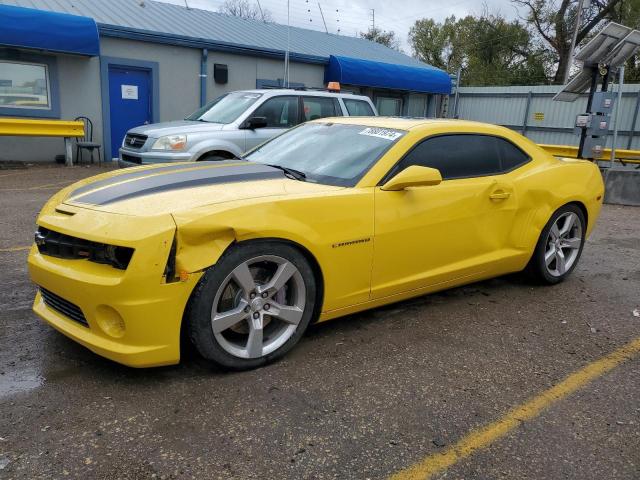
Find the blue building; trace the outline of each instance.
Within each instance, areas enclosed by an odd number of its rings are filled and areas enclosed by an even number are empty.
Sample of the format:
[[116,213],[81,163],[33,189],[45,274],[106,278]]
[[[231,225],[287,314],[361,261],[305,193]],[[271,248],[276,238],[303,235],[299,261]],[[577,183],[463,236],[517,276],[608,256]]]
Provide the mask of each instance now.
[[[226,92],[239,89],[274,88],[283,86],[284,60],[288,35],[290,58],[289,83],[293,87],[323,88],[328,81],[340,81],[343,90],[370,96],[383,115],[440,116],[452,86],[448,74],[397,51],[367,40],[292,27],[288,33],[284,25],[247,20],[218,13],[148,0],[0,0],[0,116],[72,119],[80,115],[89,117],[94,123],[94,140],[103,144],[106,158],[115,156],[124,130],[139,124],[181,119],[205,103]],[[57,139],[0,137],[0,160],[50,161],[64,149]]]

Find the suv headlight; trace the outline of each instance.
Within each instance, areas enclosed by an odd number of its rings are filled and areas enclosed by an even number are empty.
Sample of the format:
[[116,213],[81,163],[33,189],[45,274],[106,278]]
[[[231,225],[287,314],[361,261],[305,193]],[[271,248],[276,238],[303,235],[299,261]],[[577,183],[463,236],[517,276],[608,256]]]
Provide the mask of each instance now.
[[152,150],[171,150],[175,151],[184,150],[187,142],[187,135],[167,135],[169,136],[164,136],[157,139],[152,146]]

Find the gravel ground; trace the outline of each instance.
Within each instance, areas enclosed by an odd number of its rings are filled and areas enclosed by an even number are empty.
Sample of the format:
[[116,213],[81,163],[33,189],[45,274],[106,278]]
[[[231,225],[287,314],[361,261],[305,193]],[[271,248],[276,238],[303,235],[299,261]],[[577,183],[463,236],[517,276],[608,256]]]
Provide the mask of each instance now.
[[[98,168],[49,168],[0,171],[0,264],[5,277],[0,295],[0,479],[92,478],[103,479],[190,478],[255,479],[381,479],[459,440],[471,430],[500,418],[508,410],[553,385],[572,372],[640,335],[640,319],[631,313],[640,307],[640,208],[606,205],[593,236],[586,244],[580,265],[568,281],[554,287],[535,287],[516,274],[384,307],[313,327],[290,355],[278,363],[247,373],[224,373],[209,367],[192,354],[178,366],[136,371],[104,360],[41,323],[29,309],[35,291],[26,274],[26,250],[6,251],[31,243],[37,212],[48,196],[63,185],[98,172]],[[459,462],[437,478],[456,479],[640,479],[640,361],[635,358],[524,423],[497,443]]]

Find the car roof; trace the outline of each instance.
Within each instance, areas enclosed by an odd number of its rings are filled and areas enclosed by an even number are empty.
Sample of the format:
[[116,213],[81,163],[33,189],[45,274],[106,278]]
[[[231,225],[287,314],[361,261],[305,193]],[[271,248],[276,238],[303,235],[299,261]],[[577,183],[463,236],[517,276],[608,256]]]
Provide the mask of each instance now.
[[334,97],[364,99],[369,100],[369,97],[348,92],[343,93],[341,92],[334,92],[319,90],[297,89],[288,89],[285,88],[281,89],[261,89],[241,90],[234,93],[256,93],[270,95],[294,94],[297,95],[313,96]]
[[327,123],[327,122],[383,128],[387,128],[399,130],[427,129],[449,125],[456,128],[484,131],[489,131],[497,132],[506,130],[511,131],[501,126],[485,123],[472,121],[452,119],[434,118],[389,117],[380,116],[374,117],[364,117],[352,116],[350,117],[335,117],[318,119],[311,122],[319,123]]

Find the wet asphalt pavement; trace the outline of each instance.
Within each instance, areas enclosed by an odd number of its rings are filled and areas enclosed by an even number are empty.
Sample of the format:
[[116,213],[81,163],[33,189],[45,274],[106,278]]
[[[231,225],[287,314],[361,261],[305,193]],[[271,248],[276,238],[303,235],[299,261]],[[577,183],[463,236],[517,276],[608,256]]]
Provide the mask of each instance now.
[[[495,421],[512,408],[562,380],[566,376],[640,335],[640,319],[632,311],[640,308],[640,208],[607,205],[572,277],[557,287],[536,287],[517,274],[399,303],[313,327],[286,359],[261,369],[242,373],[225,373],[211,368],[191,354],[179,366],[135,371],[100,358],[43,324],[29,309],[35,290],[26,273],[26,250],[5,250],[31,244],[37,210],[58,187],[97,172],[98,168],[57,168],[0,171],[0,262],[3,279],[0,295],[0,479],[81,478],[86,479],[209,478],[232,479],[380,479],[450,446],[473,429]],[[636,358],[623,364],[510,432],[507,436],[434,477],[446,479],[640,479],[640,360]]]

